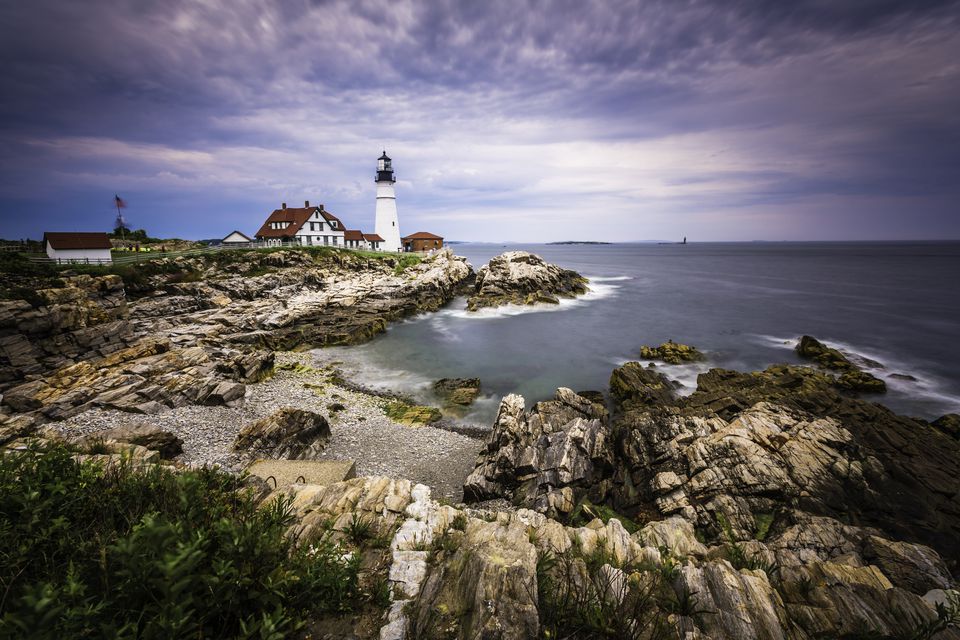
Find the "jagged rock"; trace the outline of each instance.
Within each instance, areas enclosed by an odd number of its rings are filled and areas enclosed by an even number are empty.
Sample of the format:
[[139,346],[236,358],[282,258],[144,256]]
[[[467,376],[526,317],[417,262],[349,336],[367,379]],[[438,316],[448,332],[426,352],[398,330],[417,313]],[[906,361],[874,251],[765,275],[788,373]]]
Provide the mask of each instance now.
[[413,602],[411,617],[411,637],[427,640],[452,637],[465,638],[537,638],[540,628],[537,607],[537,554],[524,525],[516,520],[504,519],[491,522],[470,518],[463,533],[454,532],[456,551],[439,567],[432,570],[425,581],[420,596]]
[[[118,276],[63,278],[63,287],[39,291],[35,305],[26,300],[0,300],[0,388],[3,404],[17,412],[33,414],[40,421],[63,419],[97,406],[139,413],[154,413],[187,403],[238,405],[243,399],[247,383],[257,382],[271,373],[273,350],[361,342],[385,330],[388,322],[417,312],[435,310],[450,300],[473,273],[468,262],[443,251],[397,273],[396,259],[373,259],[345,250],[316,258],[309,252],[295,251],[244,252],[240,259],[227,252],[180,258],[144,265],[145,276],[125,285]],[[136,298],[128,306],[127,294]]]
[[509,251],[493,258],[477,272],[473,294],[467,299],[467,309],[473,311],[485,307],[492,307],[508,304],[558,303],[560,297],[570,298],[587,293],[587,280],[575,272],[546,262],[538,256],[524,251]]
[[798,354],[802,357],[811,359],[827,369],[840,372],[841,375],[837,378],[836,385],[840,388],[850,391],[872,393],[883,393],[887,390],[885,382],[868,373],[863,371],[838,350],[827,346],[810,336],[803,335],[796,348]]
[[245,383],[253,383],[261,381],[273,372],[275,357],[272,351],[255,351],[250,353],[240,353],[226,358],[217,364],[217,371],[237,381]]
[[956,440],[960,440],[960,415],[956,414],[946,414],[930,423],[933,427]]
[[448,404],[463,406],[468,406],[473,403],[480,391],[481,382],[479,378],[444,378],[434,382],[433,388],[436,393],[446,400]]
[[681,364],[684,362],[692,362],[704,360],[703,354],[694,347],[674,342],[670,340],[657,347],[641,346],[640,351],[640,358],[647,360],[659,360],[671,364]]
[[671,405],[675,397],[674,389],[678,386],[669,380],[662,374],[653,369],[644,367],[638,362],[628,362],[613,371],[610,380],[610,387],[611,395],[622,404],[634,404],[650,406],[666,406]]
[[297,409],[284,408],[267,417],[243,428],[238,435],[233,446],[234,450],[253,456],[293,459],[310,459],[320,454],[331,436],[329,425],[322,415]]
[[91,436],[84,437],[84,441],[89,442],[97,440],[107,440],[138,445],[159,453],[162,458],[170,459],[183,452],[183,441],[171,432],[149,425],[137,424],[139,425],[126,425],[99,432]]
[[569,513],[591,484],[607,471],[613,461],[606,409],[562,387],[553,401],[538,403],[531,412],[526,414],[523,397],[511,394],[502,400],[496,422],[474,469],[465,482],[464,490],[466,499],[481,500],[496,497],[512,498],[518,505],[532,507],[550,514]]
[[24,300],[4,300],[0,302],[0,391],[23,380],[25,375],[43,375],[57,368],[80,360],[100,357],[127,344],[131,337],[131,333],[123,281],[116,275],[96,276],[79,275],[60,279],[56,287],[36,290],[34,304]]

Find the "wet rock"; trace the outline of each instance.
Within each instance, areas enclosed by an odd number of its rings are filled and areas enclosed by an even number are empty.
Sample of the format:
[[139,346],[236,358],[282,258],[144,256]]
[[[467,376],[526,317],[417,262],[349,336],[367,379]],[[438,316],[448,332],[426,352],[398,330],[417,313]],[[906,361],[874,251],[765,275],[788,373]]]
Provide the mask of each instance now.
[[[838,350],[827,346],[810,336],[803,335],[796,348],[798,354],[802,357],[811,359],[826,368],[840,373],[835,386],[848,391],[870,393],[883,393],[887,390],[885,382],[869,373],[863,371]],[[874,365],[880,364],[869,361]]]
[[464,406],[470,406],[480,393],[481,382],[479,378],[444,378],[436,381],[433,385],[434,391],[448,403],[453,405]]
[[668,406],[672,404],[675,398],[675,384],[669,380],[664,375],[637,362],[628,362],[613,371],[610,380],[610,392],[614,399],[622,404],[626,404],[646,406]]
[[323,416],[312,412],[289,408],[285,408],[244,428],[238,435],[233,446],[234,450],[252,457],[260,457],[294,459],[312,459],[321,453],[331,435],[329,425]]
[[575,272],[546,262],[537,255],[522,251],[510,251],[495,257],[477,272],[473,293],[467,300],[467,309],[473,311],[485,307],[492,307],[508,304],[534,304],[539,303],[558,304],[560,298],[570,298],[587,293],[587,280]]
[[669,364],[681,364],[685,362],[703,361],[704,355],[694,347],[674,342],[671,340],[657,347],[642,346],[640,349],[640,358],[647,360],[660,360]]
[[931,424],[935,429],[956,440],[960,440],[960,415],[956,414],[945,414],[945,415],[933,421]]
[[434,407],[418,405],[411,405],[401,401],[394,401],[387,404],[384,410],[385,414],[396,422],[410,426],[419,426],[428,424],[439,421],[442,417],[440,410]]

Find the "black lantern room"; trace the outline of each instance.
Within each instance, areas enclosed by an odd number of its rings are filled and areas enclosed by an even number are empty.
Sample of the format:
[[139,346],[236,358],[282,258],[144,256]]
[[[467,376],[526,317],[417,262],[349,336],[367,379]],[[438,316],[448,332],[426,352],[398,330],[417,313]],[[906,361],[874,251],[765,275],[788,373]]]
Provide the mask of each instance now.
[[391,159],[387,156],[385,150],[383,153],[378,159],[377,166],[377,172],[376,181],[381,182],[382,181],[395,182],[394,172],[393,172]]

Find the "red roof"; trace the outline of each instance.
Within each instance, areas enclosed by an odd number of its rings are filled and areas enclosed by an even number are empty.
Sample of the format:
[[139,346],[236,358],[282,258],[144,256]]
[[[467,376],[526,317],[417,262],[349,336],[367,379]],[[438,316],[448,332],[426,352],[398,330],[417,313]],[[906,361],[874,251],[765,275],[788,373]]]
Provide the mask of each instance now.
[[442,237],[428,232],[423,232],[421,231],[402,238],[403,241],[409,240],[424,239],[429,239],[442,240]]
[[349,241],[364,241],[364,234],[359,230],[346,230],[344,238]]
[[[272,238],[293,237],[301,228],[315,213],[319,212],[322,218],[328,222],[336,222],[335,230],[344,230],[344,225],[337,217],[319,207],[314,206],[301,208],[283,208],[274,210],[256,234],[257,237]],[[271,223],[284,222],[288,224],[280,229],[271,229]]]
[[105,232],[46,232],[44,235],[44,242],[49,244],[54,250],[105,249],[111,249],[112,245],[108,236]]
[[382,242],[385,240],[377,234],[373,233],[374,234],[363,234],[364,239],[368,241],[375,242]]

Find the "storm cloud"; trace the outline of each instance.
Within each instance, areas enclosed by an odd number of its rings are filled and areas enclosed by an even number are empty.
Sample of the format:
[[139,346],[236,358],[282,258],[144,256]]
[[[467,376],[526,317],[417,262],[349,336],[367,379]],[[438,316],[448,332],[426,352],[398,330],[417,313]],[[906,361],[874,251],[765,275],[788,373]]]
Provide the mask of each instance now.
[[38,237],[44,230],[109,229],[114,192],[129,200],[128,219],[158,236],[221,237],[235,228],[250,234],[279,202],[322,202],[353,226],[373,228],[375,158],[386,147],[398,171],[398,203],[403,231],[429,230],[459,240],[637,240],[686,236],[699,240],[960,238],[960,6],[955,2],[865,1],[613,2],[422,2],[217,0],[149,2],[35,0],[0,4],[0,237]]

